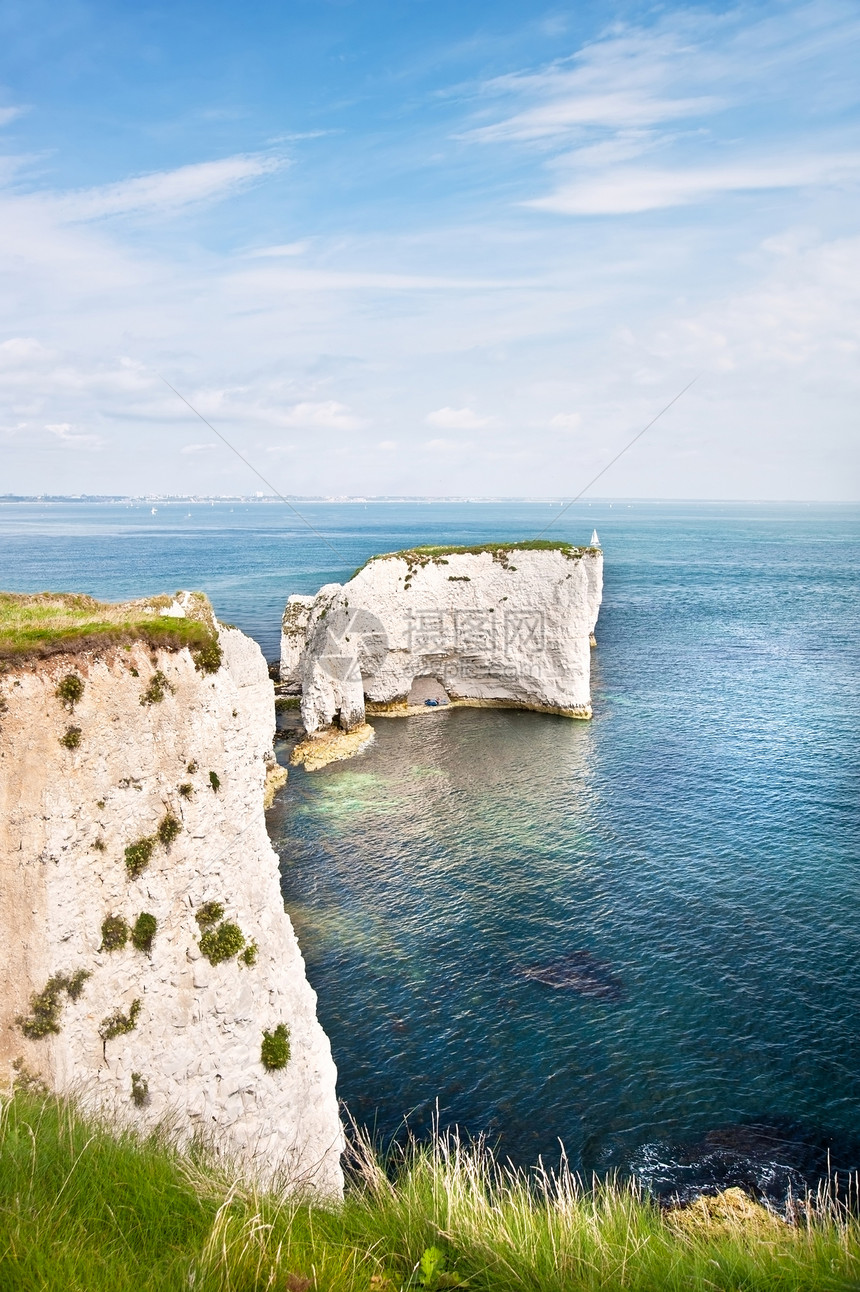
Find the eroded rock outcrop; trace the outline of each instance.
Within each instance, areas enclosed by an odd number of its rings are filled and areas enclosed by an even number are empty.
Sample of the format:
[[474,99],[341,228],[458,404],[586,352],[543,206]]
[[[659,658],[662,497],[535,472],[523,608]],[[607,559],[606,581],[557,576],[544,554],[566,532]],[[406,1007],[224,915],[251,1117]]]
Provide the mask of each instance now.
[[316,1001],[280,891],[277,860],[265,831],[263,797],[274,727],[272,687],[260,649],[239,631],[220,628],[221,666],[201,672],[188,650],[155,649],[140,642],[6,665],[0,679],[0,1072],[7,1082],[22,1072],[144,1128],[166,1121],[181,1141],[199,1134],[262,1180],[288,1179],[330,1196],[341,1192],[341,1134],[330,1045],[316,1017]]
[[302,720],[309,736],[337,723],[346,732],[361,726],[370,712],[410,712],[430,699],[441,703],[522,707],[582,718],[591,717],[590,646],[602,595],[602,554],[598,548],[530,544],[466,549],[427,548],[373,558],[347,583],[323,586],[311,605],[290,598],[288,643],[282,658],[282,680],[302,689]]

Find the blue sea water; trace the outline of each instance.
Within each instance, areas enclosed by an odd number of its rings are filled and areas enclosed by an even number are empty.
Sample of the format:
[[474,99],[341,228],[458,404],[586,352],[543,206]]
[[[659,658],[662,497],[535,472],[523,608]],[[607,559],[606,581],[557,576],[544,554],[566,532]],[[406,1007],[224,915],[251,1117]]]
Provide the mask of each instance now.
[[[283,886],[338,1064],[341,1096],[357,1119],[392,1135],[404,1119],[420,1134],[434,1118],[489,1136],[517,1162],[557,1155],[560,1139],[576,1167],[633,1167],[660,1187],[715,1156],[750,1153],[741,1130],[754,1122],[847,1159],[860,1132],[860,897],[858,893],[860,676],[858,668],[860,509],[851,506],[578,503],[555,527],[559,536],[583,543],[596,525],[605,550],[605,595],[593,658],[594,721],[584,723],[531,713],[459,710],[412,720],[376,720],[377,742],[360,758],[310,775],[296,769],[269,816],[271,833],[282,859]],[[344,578],[371,553],[423,542],[529,538],[559,510],[543,504],[304,504],[339,556],[274,503],[156,504],[0,504],[0,584],[11,589],[70,588],[114,599],[189,585],[208,591],[220,615],[254,635],[273,659],[285,596]],[[555,988],[525,975],[571,952],[584,953],[622,985],[617,1000]]]

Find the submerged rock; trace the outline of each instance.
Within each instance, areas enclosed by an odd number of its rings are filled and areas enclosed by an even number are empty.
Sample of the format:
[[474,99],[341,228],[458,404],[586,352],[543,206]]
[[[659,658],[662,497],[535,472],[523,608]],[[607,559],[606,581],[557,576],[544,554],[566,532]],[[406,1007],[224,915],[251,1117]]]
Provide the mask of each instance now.
[[848,1197],[853,1186],[851,1180],[860,1160],[860,1145],[787,1120],[726,1125],[707,1132],[700,1140],[673,1145],[656,1143],[644,1145],[630,1163],[630,1169],[663,1205],[684,1205],[704,1196],[717,1198],[737,1191],[781,1212],[823,1185],[835,1197]]
[[538,982],[555,989],[573,991],[580,995],[612,1001],[619,1001],[624,995],[623,982],[613,973],[610,964],[583,950],[569,952],[545,964],[518,968],[517,972],[521,977]]

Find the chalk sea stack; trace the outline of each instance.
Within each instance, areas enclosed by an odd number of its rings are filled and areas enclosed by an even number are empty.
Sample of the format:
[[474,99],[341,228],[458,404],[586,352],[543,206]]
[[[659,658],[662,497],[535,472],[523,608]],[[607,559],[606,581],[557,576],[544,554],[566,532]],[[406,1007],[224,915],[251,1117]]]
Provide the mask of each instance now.
[[591,717],[590,652],[602,594],[602,552],[597,548],[545,542],[464,547],[424,547],[372,558],[345,584],[327,584],[313,597],[290,597],[282,625],[281,682],[285,689],[301,695],[302,722],[309,738],[334,726],[348,733],[362,727],[368,716],[404,714],[455,705],[520,708],[584,719]]

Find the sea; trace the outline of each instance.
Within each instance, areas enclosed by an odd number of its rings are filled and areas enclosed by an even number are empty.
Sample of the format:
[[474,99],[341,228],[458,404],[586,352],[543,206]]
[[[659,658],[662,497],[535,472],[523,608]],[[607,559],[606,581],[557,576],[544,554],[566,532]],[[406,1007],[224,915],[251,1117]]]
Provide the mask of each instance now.
[[[287,596],[345,580],[371,554],[422,544],[527,539],[542,531],[581,544],[597,529],[605,557],[605,590],[592,659],[592,722],[533,713],[458,709],[411,719],[376,719],[376,742],[360,757],[311,774],[295,768],[268,816],[287,902],[339,1071],[339,1092],[349,1116],[384,1141],[456,1126],[466,1136],[485,1136],[501,1157],[523,1166],[566,1160],[582,1174],[631,1173],[664,1198],[737,1183],[778,1204],[833,1171],[839,1180],[860,1165],[860,607],[860,508],[853,505],[647,502],[618,499],[576,503],[391,501],[297,502],[301,517],[274,501],[0,501],[0,587],[16,591],[75,590],[114,600],[188,587],[208,592],[218,615],[256,638],[269,661],[277,657],[280,618]],[[296,730],[291,713],[282,714],[277,755],[286,762]]]

